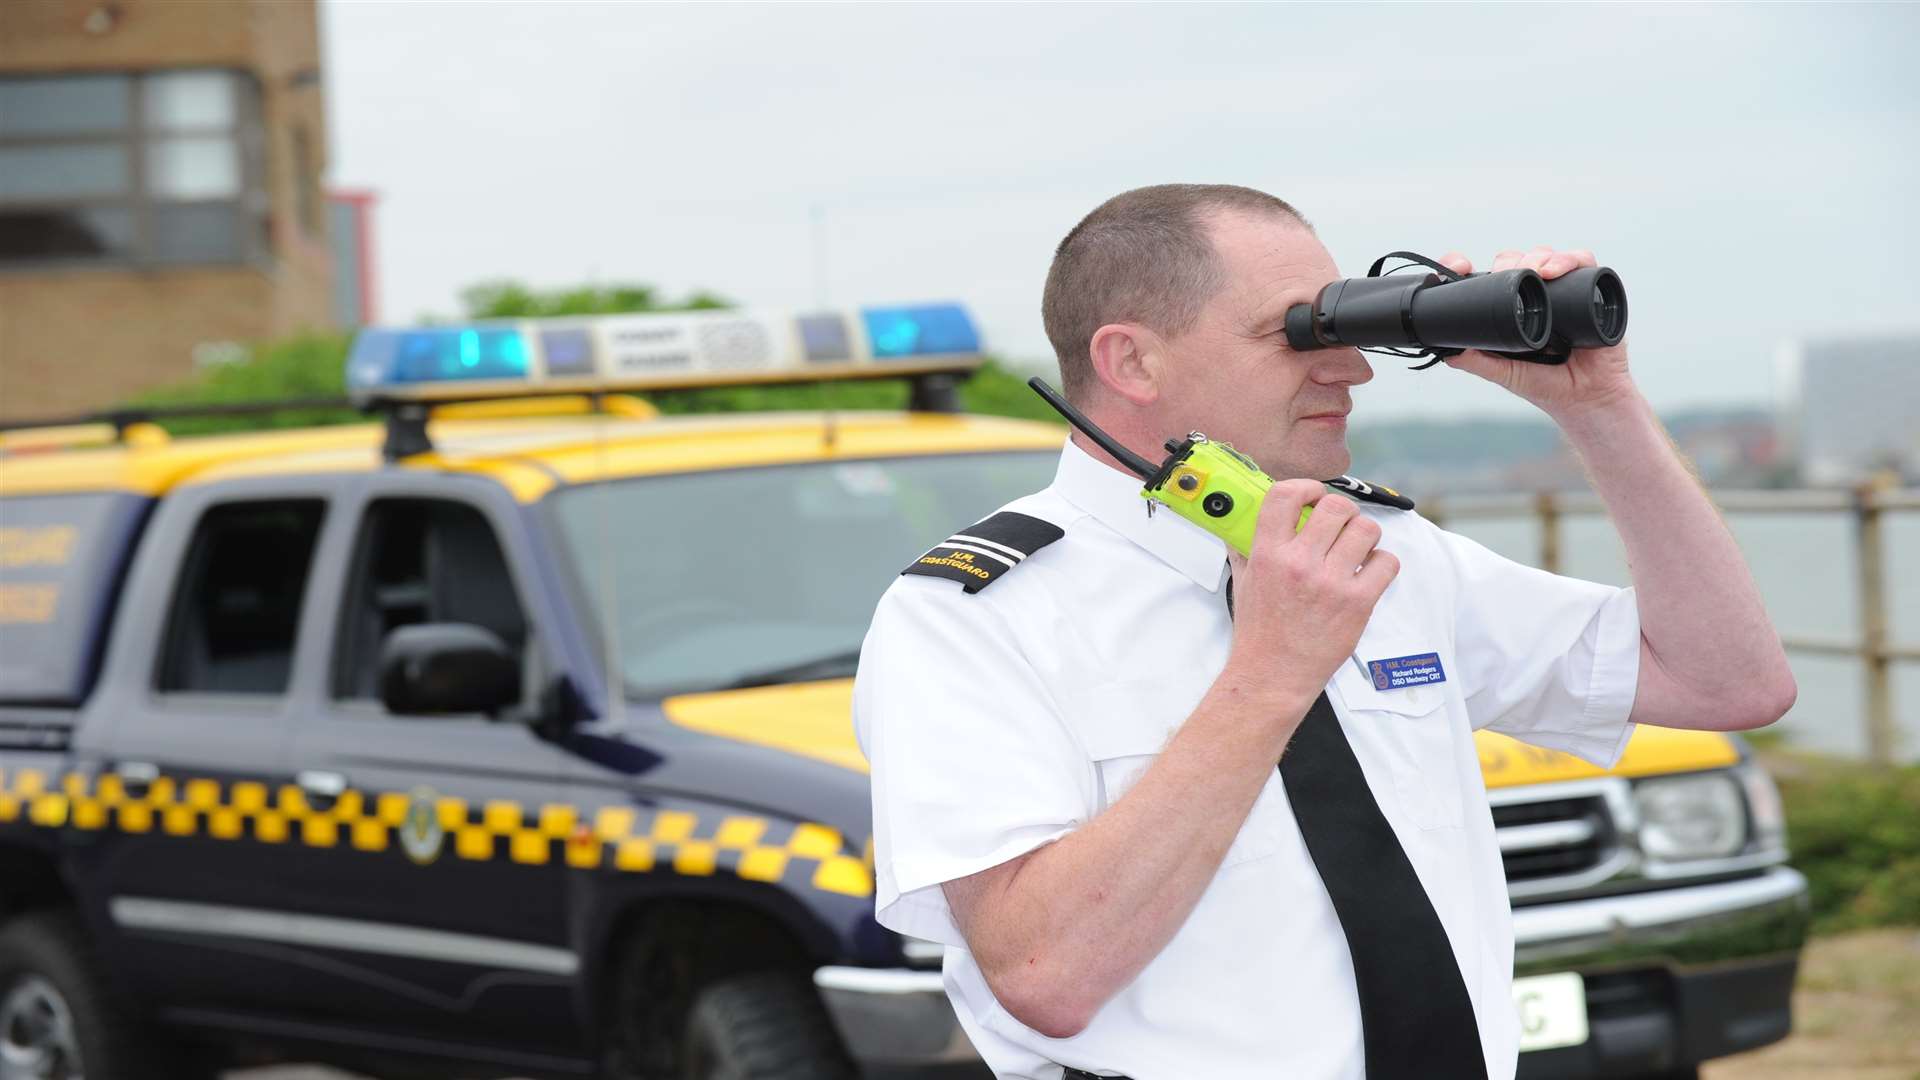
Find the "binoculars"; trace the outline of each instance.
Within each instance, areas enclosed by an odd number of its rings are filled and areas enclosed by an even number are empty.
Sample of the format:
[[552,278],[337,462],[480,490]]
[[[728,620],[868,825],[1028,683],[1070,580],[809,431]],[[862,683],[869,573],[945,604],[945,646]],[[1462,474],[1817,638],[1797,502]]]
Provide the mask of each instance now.
[[[1548,281],[1529,268],[1462,276],[1434,261],[1410,252],[1394,252],[1375,262],[1367,277],[1336,280],[1323,288],[1312,303],[1292,305],[1285,317],[1287,342],[1295,351],[1344,346],[1366,349],[1409,350],[1395,355],[1447,357],[1471,348],[1515,359],[1546,364],[1564,364],[1572,349],[1614,345],[1624,337],[1629,309],[1620,276],[1606,266],[1581,268]],[[1420,275],[1379,274],[1382,264],[1393,258],[1406,258],[1435,271]]]

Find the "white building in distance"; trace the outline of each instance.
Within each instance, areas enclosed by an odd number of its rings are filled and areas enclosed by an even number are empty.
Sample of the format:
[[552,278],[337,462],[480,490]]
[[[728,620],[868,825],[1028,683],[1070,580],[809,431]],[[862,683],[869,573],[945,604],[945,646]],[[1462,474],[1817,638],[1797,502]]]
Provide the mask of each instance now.
[[1797,464],[1802,483],[1812,485],[1847,484],[1890,469],[1909,482],[1920,479],[1920,332],[1870,337],[1813,339],[1783,344],[1775,360],[1780,430],[1788,459]]

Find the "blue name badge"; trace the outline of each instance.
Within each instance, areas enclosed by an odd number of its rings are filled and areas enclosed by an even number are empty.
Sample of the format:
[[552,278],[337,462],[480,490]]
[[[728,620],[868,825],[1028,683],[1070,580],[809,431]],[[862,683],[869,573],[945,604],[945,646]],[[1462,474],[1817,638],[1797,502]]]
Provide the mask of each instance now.
[[1367,665],[1367,670],[1376,690],[1385,691],[1447,681],[1438,653],[1426,653],[1371,661]]

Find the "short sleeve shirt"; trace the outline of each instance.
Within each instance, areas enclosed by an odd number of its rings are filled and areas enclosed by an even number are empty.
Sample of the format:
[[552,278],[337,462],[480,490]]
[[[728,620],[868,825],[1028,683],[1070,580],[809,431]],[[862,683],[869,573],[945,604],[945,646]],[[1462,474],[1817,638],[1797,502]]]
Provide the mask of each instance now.
[[[1065,835],[1125,796],[1206,693],[1226,662],[1233,628],[1225,602],[1226,546],[1173,513],[1149,514],[1137,481],[1067,443],[1053,485],[1003,508],[1054,522],[1065,534],[973,594],[942,578],[902,575],[883,596],[865,642],[853,699],[856,733],[872,767],[877,920],[896,932],[945,944],[944,984],[962,1025],[996,1077],[1057,1080],[1065,1066],[1145,1080],[1363,1079],[1359,1002],[1344,936],[1291,813],[1280,772],[1273,770],[1206,891],[1166,947],[1075,1036],[1054,1039],[1025,1026],[998,1004],[949,911],[941,884],[988,869]],[[1405,511],[1361,503],[1402,565],[1350,657],[1327,685],[1328,696],[1378,802],[1445,926],[1476,1013],[1491,1080],[1511,1080],[1519,1034],[1511,993],[1513,939],[1506,884],[1472,733],[1486,727],[1609,767],[1625,747],[1638,671],[1639,623],[1633,593],[1520,566]],[[1374,662],[1433,655],[1445,680],[1384,678]]]

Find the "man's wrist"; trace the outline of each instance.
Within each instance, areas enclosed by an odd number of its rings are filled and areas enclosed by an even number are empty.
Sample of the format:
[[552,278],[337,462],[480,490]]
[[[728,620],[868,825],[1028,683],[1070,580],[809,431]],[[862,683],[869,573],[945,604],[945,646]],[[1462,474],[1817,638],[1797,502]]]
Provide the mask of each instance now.
[[1291,685],[1288,680],[1274,677],[1271,672],[1251,671],[1230,661],[1213,684],[1212,694],[1223,704],[1235,709],[1296,725],[1304,716],[1324,687],[1318,685],[1310,689]]
[[1618,437],[1621,432],[1645,426],[1646,421],[1654,416],[1651,406],[1635,386],[1628,384],[1616,392],[1556,410],[1549,416],[1578,450],[1587,445],[1604,443]]

